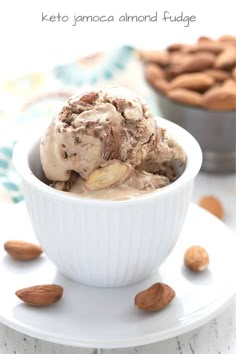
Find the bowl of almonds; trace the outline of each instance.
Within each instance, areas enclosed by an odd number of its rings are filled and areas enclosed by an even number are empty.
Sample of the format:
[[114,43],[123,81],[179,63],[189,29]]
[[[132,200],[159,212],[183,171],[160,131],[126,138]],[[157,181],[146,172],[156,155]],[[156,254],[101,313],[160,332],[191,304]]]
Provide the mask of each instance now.
[[170,45],[163,51],[141,51],[140,56],[145,65],[145,78],[155,92],[159,109],[162,116],[176,123],[189,131],[199,142],[203,151],[203,162],[202,169],[208,172],[234,172],[236,167],[236,141],[235,137],[236,121],[236,37],[225,35],[216,40],[203,36],[199,38],[195,44],[174,43]]

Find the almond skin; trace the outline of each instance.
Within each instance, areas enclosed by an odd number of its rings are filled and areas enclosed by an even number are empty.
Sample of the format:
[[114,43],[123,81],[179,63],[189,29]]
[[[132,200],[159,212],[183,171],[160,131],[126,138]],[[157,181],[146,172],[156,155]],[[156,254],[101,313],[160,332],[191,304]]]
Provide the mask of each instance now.
[[232,71],[232,76],[236,81],[236,67],[234,67]]
[[162,93],[166,94],[169,89],[169,84],[166,80],[162,79],[158,79],[154,81],[153,85],[156,89]]
[[197,41],[198,43],[205,42],[212,42],[212,39],[206,36],[200,36]]
[[215,63],[215,68],[220,69],[230,69],[236,65],[236,49],[232,47],[224,50],[221,54],[217,56]]
[[236,80],[232,79],[228,79],[223,83],[223,87],[226,88],[230,88],[235,91],[236,94]]
[[213,67],[215,60],[215,56],[211,53],[198,53],[193,55],[192,55],[187,59],[183,61],[180,65],[178,69],[179,74],[184,73],[198,72]]
[[103,167],[97,169],[93,171],[85,182],[85,186],[88,190],[93,191],[105,189],[119,184],[126,180],[131,174],[132,170],[131,166],[127,164],[123,163],[119,161],[115,161],[109,163]]
[[11,240],[4,243],[4,248],[7,253],[15,259],[18,260],[31,260],[36,258],[40,256],[43,251],[38,245],[32,243],[16,240]]
[[181,43],[174,43],[170,45],[167,48],[168,51],[171,52],[181,51],[186,48],[190,46],[189,45]]
[[209,256],[207,252],[204,248],[200,246],[194,245],[187,249],[184,256],[184,263],[186,267],[195,272],[199,272],[203,271],[208,267],[209,261]]
[[81,101],[86,104],[93,104],[96,99],[98,98],[98,94],[95,92],[91,92],[86,94],[85,94],[80,98],[80,102]]
[[159,64],[161,66],[165,66],[169,64],[170,57],[168,52],[162,51],[142,51],[141,53],[140,51],[140,56],[143,61],[153,63]]
[[[180,52],[172,52],[170,56],[170,66],[168,68],[174,67],[176,68],[182,65],[192,59],[192,54],[188,54]],[[177,70],[176,71],[178,74]]]
[[28,305],[39,307],[42,307],[50,305],[60,300],[63,294],[63,289],[61,286],[53,284],[47,284],[45,285],[38,285],[21,289],[19,290],[15,293],[22,301]]
[[148,64],[146,68],[146,79],[151,83],[152,83],[158,79],[160,79],[158,78],[164,79],[165,75],[163,70],[160,66],[153,64]]
[[224,111],[227,111],[236,110],[236,91],[230,87],[215,87],[214,89],[210,90],[203,95],[203,106],[208,109]]
[[[179,75],[179,64],[174,64],[169,66],[165,69],[165,70],[166,79],[169,81],[174,79],[175,78]],[[183,58],[182,63],[184,60]]]
[[211,213],[217,217],[222,220],[224,217],[224,210],[222,205],[219,199],[218,200],[215,196],[209,195],[210,196],[205,196],[200,199],[198,204],[203,208]]
[[175,292],[171,287],[166,284],[162,283],[155,283],[149,288],[137,294],[134,301],[135,302],[135,306],[144,311],[150,312],[154,312],[159,311],[166,307],[167,305],[171,303],[175,296]]
[[205,52],[206,51],[215,54],[219,54],[225,47],[223,43],[221,43],[213,41],[201,41],[195,45],[191,47],[186,49],[185,51],[189,53],[195,53],[203,51]]
[[202,73],[194,73],[190,74],[183,74],[173,79],[170,84],[170,89],[181,88],[185,88],[200,91],[204,90],[212,86],[214,82],[214,79],[206,74]]
[[212,78],[218,82],[222,82],[230,77],[229,73],[226,71],[218,69],[210,69],[203,71],[208,75],[212,77]]
[[167,94],[169,98],[177,102],[188,105],[192,106],[196,106],[201,107],[202,105],[202,95],[198,93],[187,89],[183,89],[179,88],[179,89],[170,90]]
[[236,37],[231,35],[221,35],[223,36],[219,37],[218,41],[221,42],[233,45],[236,45]]

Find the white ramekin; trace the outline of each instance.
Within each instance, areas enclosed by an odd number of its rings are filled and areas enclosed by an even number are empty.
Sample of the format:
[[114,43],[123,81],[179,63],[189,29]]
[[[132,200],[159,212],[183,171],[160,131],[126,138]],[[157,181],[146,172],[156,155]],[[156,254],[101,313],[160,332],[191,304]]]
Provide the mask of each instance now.
[[198,143],[187,131],[173,123],[158,117],[157,122],[159,126],[166,128],[171,135],[181,144],[187,156],[187,163],[184,172],[174,183],[155,192],[129,200],[119,201],[88,199],[53,189],[41,181],[42,177],[42,170],[39,155],[39,133],[36,139],[32,137],[18,143],[15,148],[13,158],[14,164],[22,179],[23,190],[30,219],[39,242],[50,260],[56,265],[59,271],[76,281],[93,286],[110,287],[127,285],[144,279],[164,261],[173,248],[180,234],[191,198],[193,182],[200,169],[202,161],[202,154]]

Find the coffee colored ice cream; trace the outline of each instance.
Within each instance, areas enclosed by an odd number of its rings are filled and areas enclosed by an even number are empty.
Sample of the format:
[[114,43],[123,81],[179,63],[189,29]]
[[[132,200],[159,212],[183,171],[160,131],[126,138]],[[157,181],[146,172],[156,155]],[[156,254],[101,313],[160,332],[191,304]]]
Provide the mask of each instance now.
[[99,90],[95,90],[70,98],[60,112],[54,118],[41,140],[40,151],[41,162],[45,175],[52,183],[52,187],[65,191],[78,194],[85,197],[112,199],[116,200],[129,198],[158,189],[167,185],[177,179],[172,162],[176,160],[183,165],[185,161],[185,155],[181,147],[168,135],[164,129],[158,127],[154,118],[146,104],[127,89],[119,87],[110,87]]

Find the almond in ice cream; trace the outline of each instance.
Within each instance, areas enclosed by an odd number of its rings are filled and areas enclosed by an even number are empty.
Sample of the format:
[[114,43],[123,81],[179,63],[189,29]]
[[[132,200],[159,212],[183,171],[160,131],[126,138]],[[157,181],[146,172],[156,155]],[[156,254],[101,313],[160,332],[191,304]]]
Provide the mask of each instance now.
[[126,199],[164,187],[176,179],[176,174],[173,163],[175,161],[182,165],[185,163],[185,155],[181,147],[169,136],[165,130],[157,126],[156,121],[146,104],[127,89],[119,87],[108,87],[110,88],[99,89],[69,98],[66,104],[54,118],[41,140],[40,151],[41,162],[46,177],[52,182],[51,186],[59,190],[75,193],[91,198]]

